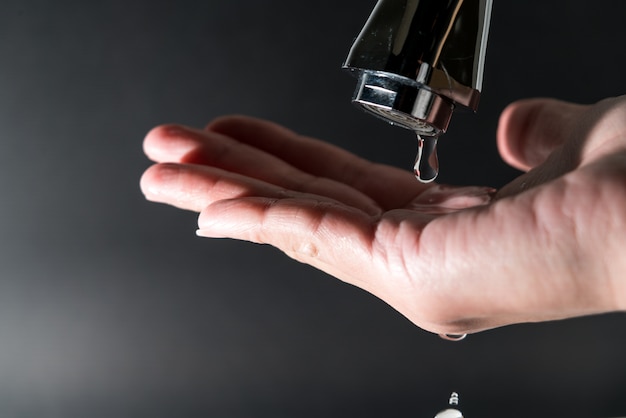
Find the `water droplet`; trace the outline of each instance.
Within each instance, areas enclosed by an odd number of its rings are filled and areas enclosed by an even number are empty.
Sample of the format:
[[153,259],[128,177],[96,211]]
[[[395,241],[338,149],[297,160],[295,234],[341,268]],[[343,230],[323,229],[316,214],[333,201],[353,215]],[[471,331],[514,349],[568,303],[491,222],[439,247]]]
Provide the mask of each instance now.
[[454,341],[455,342],[463,340],[467,337],[467,334],[439,334],[439,336],[443,339],[450,341]]
[[429,183],[435,180],[439,171],[439,164],[436,150],[437,142],[437,138],[430,136],[424,136],[417,134],[418,146],[418,150],[414,168],[414,174],[419,181],[423,183]]
[[463,416],[461,412],[455,409],[447,409],[449,410],[442,411],[435,416],[435,418],[463,418]]
[[459,397],[458,393],[454,392],[450,395],[449,404],[450,408],[442,411],[437,414],[434,418],[463,418],[463,414],[457,409],[459,402]]

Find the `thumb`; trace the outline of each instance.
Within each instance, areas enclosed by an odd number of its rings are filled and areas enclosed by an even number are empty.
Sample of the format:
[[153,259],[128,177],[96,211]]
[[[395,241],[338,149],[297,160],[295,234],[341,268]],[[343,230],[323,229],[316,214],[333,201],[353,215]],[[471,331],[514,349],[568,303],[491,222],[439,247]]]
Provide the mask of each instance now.
[[587,106],[570,103],[552,99],[538,98],[517,101],[506,107],[500,118],[497,133],[497,145],[502,158],[510,165],[520,170],[527,171],[545,162],[549,155],[558,148],[571,136],[573,128],[581,117]]

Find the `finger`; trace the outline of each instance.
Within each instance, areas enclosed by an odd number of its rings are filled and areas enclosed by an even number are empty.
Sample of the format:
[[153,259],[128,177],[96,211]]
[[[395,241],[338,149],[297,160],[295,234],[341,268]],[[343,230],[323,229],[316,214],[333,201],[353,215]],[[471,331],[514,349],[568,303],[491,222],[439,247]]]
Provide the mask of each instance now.
[[520,170],[527,171],[543,163],[551,153],[561,146],[570,136],[587,107],[580,105],[549,99],[529,99],[512,103],[501,114],[497,134],[497,141],[500,154],[507,163]]
[[[166,125],[153,129],[144,139],[144,148],[147,155],[154,160],[160,162],[177,162],[195,165],[206,165],[261,181],[282,188],[304,193],[310,193],[329,197],[357,207],[369,213],[379,213],[380,209],[376,202],[361,192],[334,180],[309,174],[294,167],[275,156],[222,134],[173,125]],[[200,178],[206,178],[206,170],[200,170]]]
[[369,277],[377,275],[372,261],[371,248],[373,226],[371,217],[362,212],[331,201],[321,201],[304,196],[278,199],[253,197],[219,201],[206,207],[199,216],[197,235],[214,238],[231,238],[272,245],[298,261],[312,265],[344,281],[358,286],[377,295],[377,289],[369,281]]
[[208,166],[186,164],[162,163],[150,167],[143,175],[140,182],[141,189],[148,200],[169,204],[184,209],[199,212],[208,205],[219,200],[250,196],[259,196],[271,198],[279,198],[299,196],[307,196],[311,199],[321,202],[330,201],[354,207],[356,210],[371,214],[378,214],[381,210],[360,193],[348,190],[346,186],[322,179],[316,184],[328,194],[320,195],[305,192],[289,190],[279,186],[256,179]]
[[503,114],[499,132],[500,149],[504,157],[520,168],[530,170],[501,189],[497,195],[498,199],[519,193],[557,178],[603,155],[614,152],[616,143],[621,148],[621,141],[611,140],[620,136],[619,132],[611,129],[621,125],[624,118],[623,98],[605,99],[592,106],[578,105],[547,99],[536,99],[519,102],[510,106]]
[[306,177],[306,174],[276,157],[258,148],[248,145],[230,137],[216,132],[200,130],[180,125],[163,125],[152,129],[146,136],[144,140],[144,151],[149,158],[156,162],[170,162],[208,165],[230,171],[237,172],[266,180],[274,178],[279,181],[287,179]]
[[271,154],[306,173],[335,180],[341,183],[345,183],[371,197],[384,208],[400,207],[426,187],[415,180],[412,173],[392,167],[372,163],[334,145],[300,135],[272,122],[243,116],[230,116],[217,119],[206,127],[207,132],[216,132],[230,137]]
[[209,167],[167,163],[160,163],[152,166],[145,171],[140,180],[140,187],[146,198],[152,201],[169,204],[179,208],[199,212],[206,206],[215,200],[231,198],[250,194],[253,190],[259,193],[263,191],[268,192],[267,187],[263,190],[265,185],[261,183],[253,184],[253,180],[238,178],[235,174],[223,172]]
[[277,157],[306,172],[342,181],[346,179],[357,179],[366,175],[370,168],[368,162],[347,151],[325,142],[305,137],[277,124],[264,120],[242,116],[227,116],[215,120],[206,127],[207,131],[220,133],[236,139]]
[[148,158],[157,163],[172,162],[181,162],[184,157],[200,147],[203,140],[197,135],[191,135],[191,130],[183,126],[175,124],[164,124],[156,127],[150,130],[144,139],[143,144],[143,148],[144,152]]

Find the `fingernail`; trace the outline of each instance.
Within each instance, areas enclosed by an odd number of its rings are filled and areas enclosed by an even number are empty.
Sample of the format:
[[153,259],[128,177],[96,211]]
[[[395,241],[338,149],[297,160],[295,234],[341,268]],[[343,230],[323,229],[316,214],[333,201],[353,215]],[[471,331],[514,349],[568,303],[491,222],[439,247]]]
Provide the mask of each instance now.
[[227,238],[227,236],[217,234],[206,229],[197,229],[195,234],[199,237],[208,238]]

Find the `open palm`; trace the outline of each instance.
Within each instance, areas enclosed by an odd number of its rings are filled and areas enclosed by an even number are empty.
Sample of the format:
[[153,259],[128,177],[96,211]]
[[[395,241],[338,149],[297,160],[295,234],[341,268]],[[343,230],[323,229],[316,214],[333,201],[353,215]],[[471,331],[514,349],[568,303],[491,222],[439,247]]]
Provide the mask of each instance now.
[[555,319],[621,309],[626,305],[626,262],[620,259],[621,248],[626,242],[626,109],[625,99],[612,99],[589,108],[546,99],[514,103],[502,115],[498,139],[503,158],[516,167],[531,170],[497,193],[486,187],[449,187],[419,184],[410,172],[368,162],[329,144],[302,136],[270,122],[240,116],[220,118],[201,131],[172,124],[152,129],[144,143],[145,152],[156,164],[147,170],[140,185],[148,199],[199,212],[199,236],[226,237],[271,244],[290,256],[377,295],[422,328],[439,333],[466,333],[512,323]]

